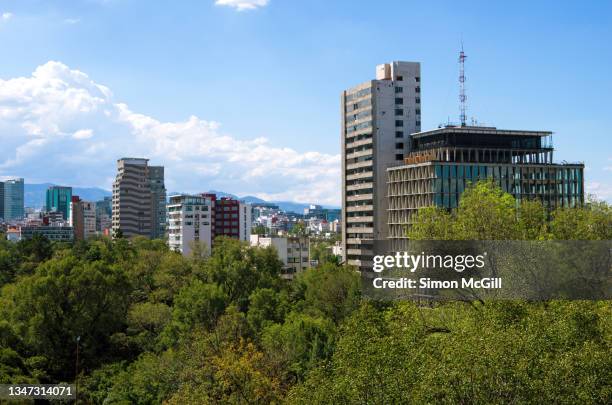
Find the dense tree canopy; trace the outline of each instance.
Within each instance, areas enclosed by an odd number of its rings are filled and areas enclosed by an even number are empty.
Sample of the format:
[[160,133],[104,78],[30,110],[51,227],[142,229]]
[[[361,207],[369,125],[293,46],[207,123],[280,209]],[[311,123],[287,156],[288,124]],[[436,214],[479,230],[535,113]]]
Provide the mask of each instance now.
[[[211,255],[197,254],[187,258],[169,250],[163,242],[138,238],[96,239],[69,245],[55,245],[42,238],[16,244],[0,240],[0,383],[50,383],[75,381],[76,337],[80,337],[79,379],[81,402],[113,404],[286,403],[603,403],[612,403],[612,362],[610,352],[612,317],[610,302],[552,301],[538,303],[518,302],[459,302],[421,306],[408,302],[376,302],[362,298],[359,275],[350,267],[340,265],[327,255],[325,246],[314,247],[320,264],[288,281],[280,277],[282,265],[273,248],[253,248],[235,240],[219,238]],[[479,183],[466,191],[458,208],[452,212],[431,208],[421,210],[409,235],[416,239],[611,239],[612,212],[607,204],[590,201],[584,208],[547,211],[536,201],[517,202],[490,183]]]

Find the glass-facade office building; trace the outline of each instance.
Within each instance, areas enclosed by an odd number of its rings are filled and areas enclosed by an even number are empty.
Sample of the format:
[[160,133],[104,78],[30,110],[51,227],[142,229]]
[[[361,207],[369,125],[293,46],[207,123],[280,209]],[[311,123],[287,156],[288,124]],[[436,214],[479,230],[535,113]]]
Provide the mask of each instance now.
[[550,210],[560,207],[574,207],[584,204],[584,165],[580,163],[570,163],[556,164],[552,162],[553,150],[550,132],[534,131],[513,131],[479,127],[449,127],[413,134],[413,151],[405,157],[404,165],[387,169],[389,238],[394,239],[406,238],[407,229],[420,207],[435,206],[452,209],[457,207],[462,193],[470,183],[492,178],[504,191],[513,195],[519,204],[521,200],[538,199]]
[[69,220],[71,216],[70,209],[70,205],[72,198],[72,187],[52,186],[47,189],[46,194],[46,208],[45,206],[47,212],[61,212],[63,220]]
[[1,188],[2,188],[3,200],[0,205],[3,209],[0,215],[6,222],[14,220],[19,220],[23,219],[25,215],[24,210],[24,178],[19,178],[17,179],[11,179],[3,181]]

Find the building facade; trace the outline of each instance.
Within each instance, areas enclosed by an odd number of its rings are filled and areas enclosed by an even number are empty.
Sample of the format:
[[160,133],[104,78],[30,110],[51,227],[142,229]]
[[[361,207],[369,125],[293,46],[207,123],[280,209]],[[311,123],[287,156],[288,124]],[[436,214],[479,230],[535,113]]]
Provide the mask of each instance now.
[[149,166],[149,180],[151,192],[152,204],[152,211],[153,215],[152,222],[152,232],[151,237],[154,239],[162,239],[165,237],[166,229],[166,191],[164,179],[164,166]]
[[95,203],[96,209],[96,231],[103,235],[107,235],[112,227],[112,197],[104,197],[104,199],[100,200]]
[[412,134],[412,152],[407,155],[403,165],[387,169],[388,181],[388,214],[389,238],[396,240],[407,238],[407,230],[419,208],[433,206],[452,209],[457,207],[461,194],[470,184],[480,180],[493,179],[504,191],[513,195],[518,203],[523,200],[538,199],[550,210],[560,207],[575,207],[584,204],[584,163],[554,164],[553,159],[552,133],[547,131],[529,131],[503,130],[491,127],[448,127]]
[[217,199],[216,194],[206,193],[201,196],[210,198],[212,201],[214,217],[212,227],[213,239],[220,236],[224,236],[245,241],[249,241],[252,224],[252,208],[250,204],[228,197],[222,197]]
[[164,212],[164,228],[165,226],[165,207],[159,208],[162,193],[165,205],[165,188],[163,184],[163,171],[156,166],[150,167],[147,159],[139,158],[122,158],[117,161],[118,172],[113,186],[112,209],[112,227],[113,235],[121,234],[125,237],[130,237],[138,235],[154,238],[162,234],[160,212]]
[[96,227],[96,210],[95,203],[88,201],[81,200],[78,196],[72,196],[70,207],[71,216],[70,219],[70,226],[72,226],[74,231],[74,238],[77,240],[87,239],[96,235],[97,234]]
[[30,239],[37,234],[41,235],[53,242],[70,242],[73,240],[74,236],[73,228],[69,226],[46,226],[28,225],[19,227],[19,235],[18,240],[25,240]]
[[184,195],[170,196],[170,201],[167,206],[168,220],[168,244],[170,249],[181,253],[186,256],[190,255],[195,243],[201,243],[205,249],[211,249],[213,237],[212,226],[212,222],[214,217],[213,208],[213,200],[209,197]]
[[4,182],[0,181],[0,224],[4,219]]
[[368,268],[372,262],[374,240],[385,238],[388,233],[387,226],[386,169],[394,165],[401,164],[404,156],[410,149],[410,134],[421,130],[421,83],[420,64],[415,62],[393,62],[376,66],[376,79],[368,81],[343,92],[341,96],[341,141],[342,163],[342,216],[341,221],[343,225],[342,239],[344,258],[347,264],[354,265],[360,268]]
[[15,179],[9,179],[2,182],[3,206],[2,218],[7,222],[20,220],[25,217],[24,196],[24,178],[17,178]]
[[56,186],[50,186],[46,191],[46,203],[45,208],[47,212],[60,212],[65,220],[70,220],[71,216],[70,212],[70,208],[72,200],[72,187]]
[[298,273],[310,267],[309,252],[309,239],[306,237],[290,237],[272,236],[250,235],[250,242],[251,246],[268,247],[273,246],[277,252],[280,260],[283,262],[283,278],[292,279]]

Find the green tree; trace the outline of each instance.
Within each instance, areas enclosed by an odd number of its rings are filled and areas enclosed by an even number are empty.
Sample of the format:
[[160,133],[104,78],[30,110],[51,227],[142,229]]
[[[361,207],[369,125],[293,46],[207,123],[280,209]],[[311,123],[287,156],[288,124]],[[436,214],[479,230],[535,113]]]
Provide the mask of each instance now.
[[286,313],[288,312],[290,307],[288,298],[285,292],[278,292],[270,288],[263,288],[254,290],[249,299],[249,306],[247,314],[247,319],[250,325],[255,331],[259,331],[264,327],[270,324],[282,322]]
[[282,264],[274,248],[250,248],[239,241],[222,237],[215,240],[215,248],[212,255],[205,265],[206,280],[219,286],[228,297],[230,301],[235,302],[242,311],[247,309],[249,296],[255,288],[268,288],[280,284],[279,274],[282,268]]
[[71,256],[49,260],[38,267],[35,274],[21,278],[9,289],[3,289],[0,311],[1,317],[9,321],[16,334],[23,340],[24,344],[32,354],[42,356],[48,360],[49,373],[52,377],[67,380],[74,376],[75,337],[81,336],[81,367],[86,370],[94,367],[112,354],[109,336],[123,328],[127,311],[129,284],[127,279],[122,271],[99,262],[84,263]]
[[328,263],[318,268],[312,268],[300,274],[294,282],[294,297],[297,301],[297,307],[302,311],[317,315],[322,315],[329,318],[338,323],[359,306],[360,298],[360,281],[359,274],[351,268]]

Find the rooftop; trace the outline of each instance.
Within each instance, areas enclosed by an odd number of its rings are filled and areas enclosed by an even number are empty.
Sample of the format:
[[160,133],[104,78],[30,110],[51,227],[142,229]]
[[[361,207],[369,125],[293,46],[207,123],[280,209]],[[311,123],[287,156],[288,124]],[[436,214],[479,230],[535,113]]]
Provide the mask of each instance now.
[[540,131],[518,130],[514,130],[498,129],[494,127],[466,126],[448,126],[440,128],[411,134],[412,138],[420,138],[440,134],[477,134],[492,135],[513,136],[544,137],[552,135],[552,131]]

